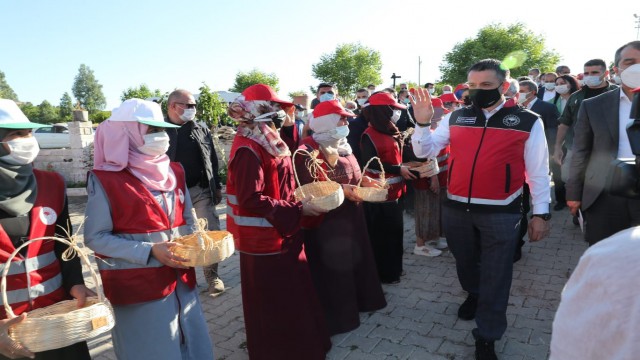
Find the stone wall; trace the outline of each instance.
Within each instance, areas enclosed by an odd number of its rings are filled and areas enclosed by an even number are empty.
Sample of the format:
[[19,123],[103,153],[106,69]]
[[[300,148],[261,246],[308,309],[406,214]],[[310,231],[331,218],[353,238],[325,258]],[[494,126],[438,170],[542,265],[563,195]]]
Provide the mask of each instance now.
[[87,171],[93,167],[93,144],[94,138],[91,122],[81,122],[75,121],[68,123],[70,136],[71,147],[62,149],[41,149],[39,154],[33,164],[36,169],[58,172],[63,176],[67,185],[82,186],[85,184]]

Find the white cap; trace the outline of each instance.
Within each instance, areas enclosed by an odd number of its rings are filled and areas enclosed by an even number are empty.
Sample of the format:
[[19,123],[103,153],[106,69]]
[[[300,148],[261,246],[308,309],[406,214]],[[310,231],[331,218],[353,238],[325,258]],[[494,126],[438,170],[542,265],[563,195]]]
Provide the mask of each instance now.
[[126,100],[118,107],[113,110],[111,115],[106,121],[118,121],[129,122],[136,121],[148,125],[158,127],[173,127],[177,128],[178,126],[165,121],[160,105],[154,102],[135,98]]
[[19,129],[29,129],[45,127],[51,126],[49,125],[39,124],[30,122],[29,120],[14,101],[9,99],[0,99],[0,128]]

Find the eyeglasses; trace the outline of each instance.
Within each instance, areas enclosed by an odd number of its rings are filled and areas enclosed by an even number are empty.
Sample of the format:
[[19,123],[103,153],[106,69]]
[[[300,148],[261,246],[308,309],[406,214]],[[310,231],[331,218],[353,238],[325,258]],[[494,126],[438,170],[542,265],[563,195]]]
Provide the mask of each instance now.
[[176,104],[179,104],[184,106],[185,108],[194,109],[196,108],[197,104],[184,103],[176,102]]

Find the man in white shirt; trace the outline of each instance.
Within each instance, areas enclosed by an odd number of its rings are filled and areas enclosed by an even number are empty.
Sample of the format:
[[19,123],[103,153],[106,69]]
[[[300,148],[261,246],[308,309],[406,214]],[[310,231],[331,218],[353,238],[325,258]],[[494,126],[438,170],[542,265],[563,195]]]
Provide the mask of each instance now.
[[464,320],[476,319],[477,328],[472,332],[476,340],[476,359],[485,360],[497,359],[494,349],[494,342],[502,337],[507,326],[506,313],[512,277],[512,262],[516,247],[522,213],[522,188],[526,179],[531,191],[534,215],[528,227],[530,241],[539,241],[549,234],[549,212],[550,188],[547,146],[542,122],[535,114],[521,108],[514,103],[505,106],[504,94],[510,85],[499,60],[487,59],[474,64],[468,71],[469,94],[473,105],[455,111],[446,117],[432,134],[427,127],[434,112],[428,92],[423,89],[416,89],[416,100],[412,101],[417,125],[412,141],[415,154],[420,158],[433,157],[445,146],[450,144],[449,173],[447,194],[448,200],[443,207],[443,225],[449,246],[456,260],[457,274],[462,287],[469,295],[458,311],[458,317]]

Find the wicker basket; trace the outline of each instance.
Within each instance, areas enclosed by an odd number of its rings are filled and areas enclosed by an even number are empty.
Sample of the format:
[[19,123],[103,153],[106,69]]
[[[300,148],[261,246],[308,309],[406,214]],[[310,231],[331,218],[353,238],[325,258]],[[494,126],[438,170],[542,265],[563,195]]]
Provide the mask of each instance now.
[[[294,175],[298,186],[294,193],[296,200],[299,201],[312,196],[314,198],[309,202],[327,212],[340,206],[344,200],[344,193],[341,185],[331,180],[321,181],[315,181],[301,186],[298,177],[296,167],[294,162]],[[302,149],[299,149],[294,152],[293,159],[297,153],[306,153],[310,158],[307,163],[307,167],[314,178],[317,179],[315,175],[317,171],[321,172],[327,180],[329,178],[320,165],[316,157],[318,153],[314,154]]]
[[0,285],[5,312],[8,318],[17,317],[8,303],[6,288],[6,279],[12,259],[17,255],[20,250],[35,241],[46,241],[53,240],[67,244],[71,251],[66,255],[76,253],[87,266],[95,282],[97,297],[91,297],[87,298],[85,307],[78,309],[75,300],[67,300],[42,308],[31,311],[26,319],[10,328],[9,335],[13,340],[32,352],[40,352],[64,347],[93,338],[112,329],[115,324],[113,310],[109,301],[105,298],[100,281],[86,255],[76,244],[67,240],[55,237],[45,237],[30,240],[24,243],[13,252],[5,264]]
[[439,169],[437,161],[430,159],[422,163],[417,161],[405,163],[404,165],[409,166],[410,170],[414,171],[419,173],[419,178],[431,177],[439,173]]
[[[366,164],[363,170],[363,175],[360,180],[356,189],[358,194],[364,201],[371,202],[383,202],[387,200],[388,192],[388,185],[386,182],[384,169],[382,163],[378,157],[372,157]],[[365,172],[368,167],[373,160],[377,160],[380,166],[381,170],[380,176],[380,180],[382,184],[382,188],[368,187],[361,187],[361,183]]]
[[[206,266],[217,263],[226,259],[232,255],[235,250],[233,236],[227,231],[197,231],[192,234],[173,240],[180,245],[173,249],[173,254],[190,260],[182,264],[193,267],[198,266]],[[200,239],[198,237],[202,238],[203,246],[199,243]]]

